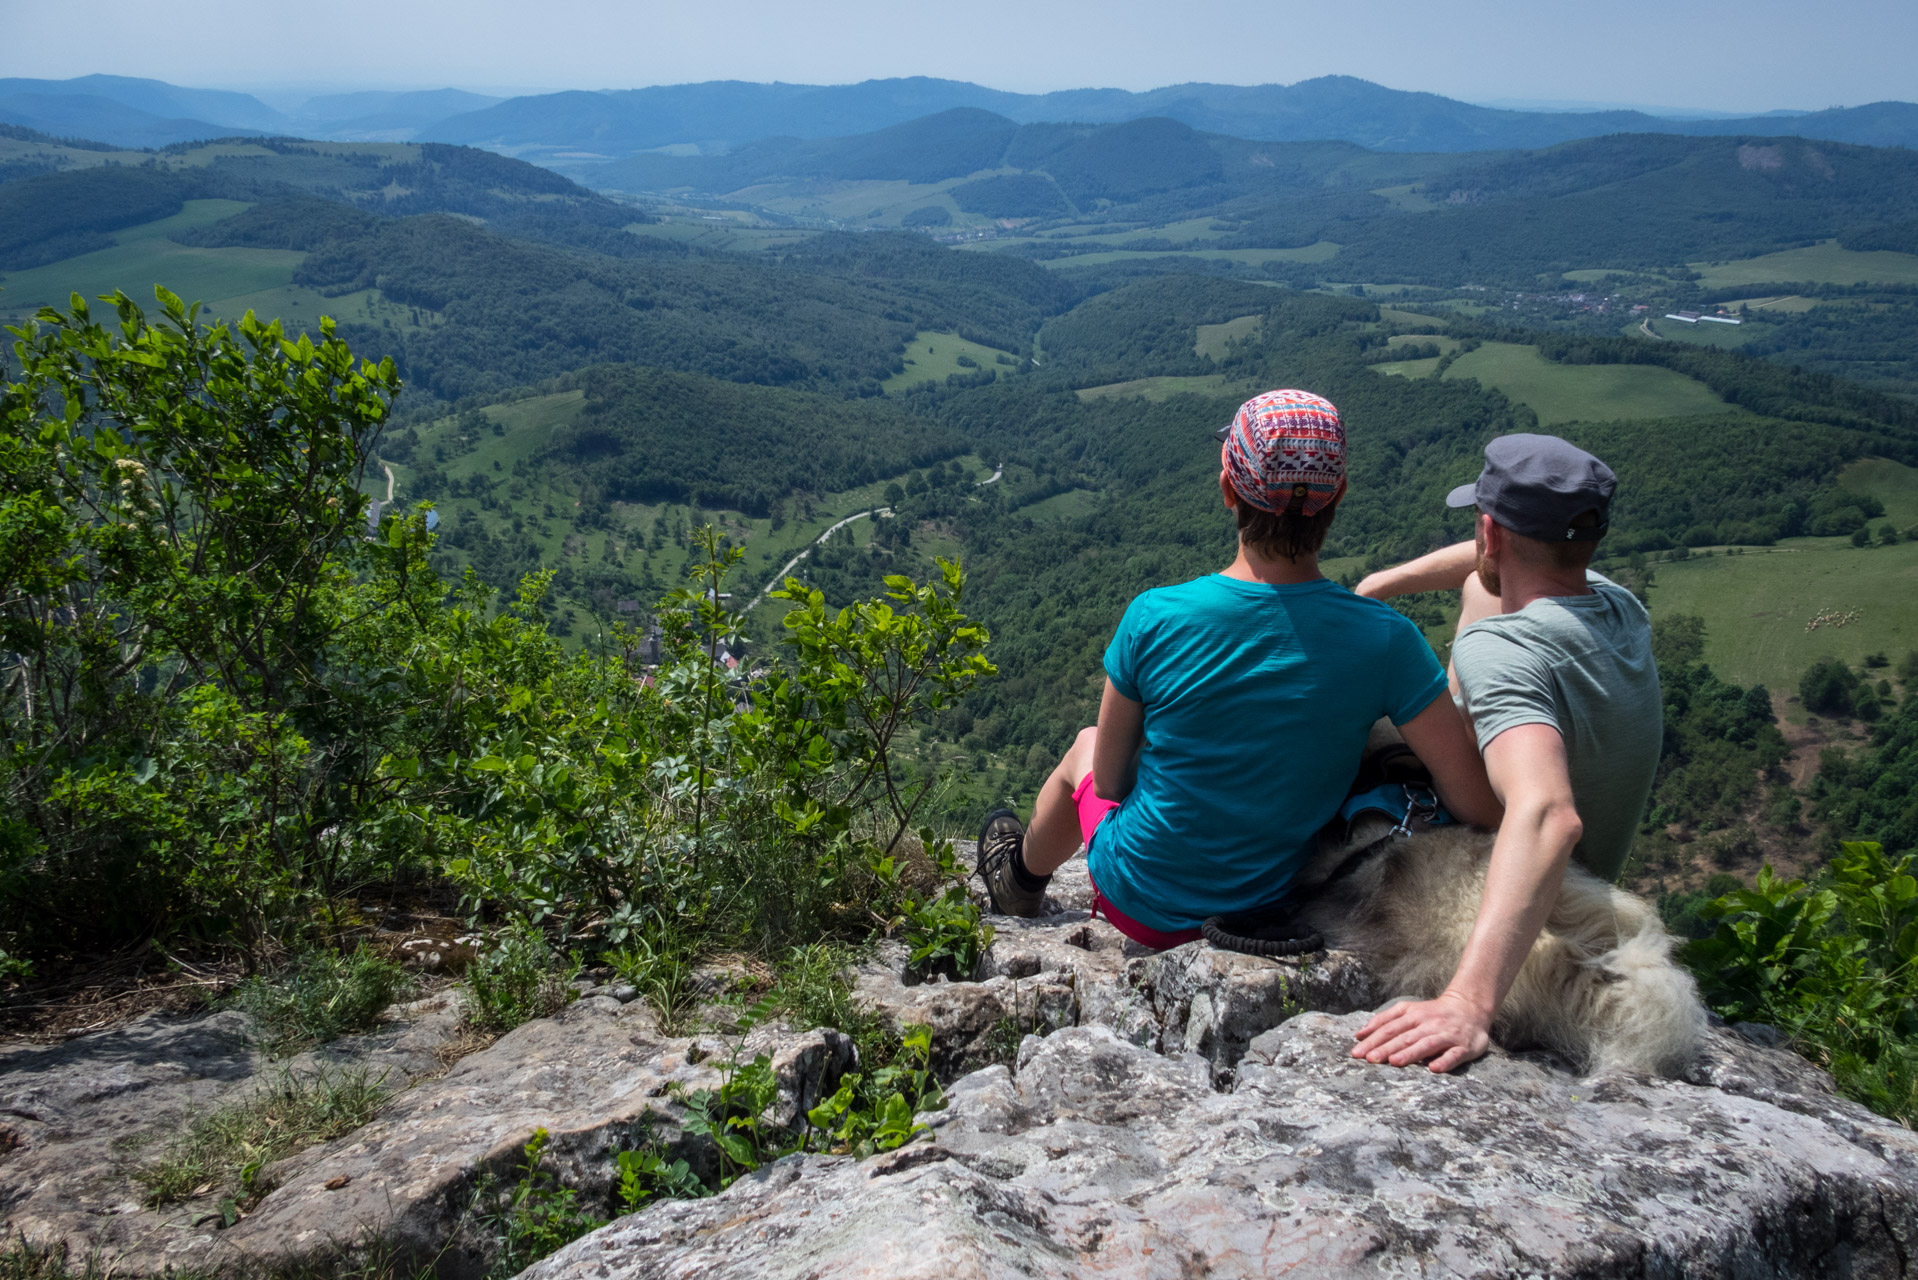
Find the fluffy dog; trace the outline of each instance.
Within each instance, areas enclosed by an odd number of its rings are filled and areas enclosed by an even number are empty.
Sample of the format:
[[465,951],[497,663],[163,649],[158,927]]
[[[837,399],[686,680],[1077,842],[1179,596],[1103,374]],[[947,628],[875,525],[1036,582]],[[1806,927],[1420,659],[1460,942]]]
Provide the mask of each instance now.
[[[1492,1025],[1492,1036],[1508,1048],[1545,1047],[1560,1053],[1584,1072],[1626,1071],[1676,1076],[1696,1057],[1707,1021],[1691,976],[1673,961],[1673,942],[1651,905],[1592,876],[1574,864],[1568,868],[1557,902]],[[1366,849],[1393,829],[1389,821],[1362,817],[1344,843],[1321,853],[1301,879],[1308,896],[1300,916],[1333,947],[1354,951],[1367,962],[1389,998],[1431,999],[1443,990],[1456,968],[1480,906],[1493,835],[1463,827],[1444,827],[1387,842],[1367,855]],[[1341,873],[1343,865],[1357,856],[1364,860]]]

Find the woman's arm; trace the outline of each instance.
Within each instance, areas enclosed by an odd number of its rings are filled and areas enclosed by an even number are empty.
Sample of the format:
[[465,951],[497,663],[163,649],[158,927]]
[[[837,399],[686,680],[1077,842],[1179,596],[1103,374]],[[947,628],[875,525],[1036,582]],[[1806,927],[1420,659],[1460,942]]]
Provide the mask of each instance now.
[[1425,709],[1399,729],[1407,745],[1432,774],[1437,791],[1447,810],[1460,820],[1485,828],[1499,827],[1504,809],[1488,778],[1486,764],[1477,749],[1472,733],[1450,697],[1442,691]]
[[1143,742],[1143,705],[1120,694],[1108,678],[1105,686],[1099,716],[1093,763],[1094,792],[1100,799],[1117,802],[1124,799],[1135,786],[1139,753]]

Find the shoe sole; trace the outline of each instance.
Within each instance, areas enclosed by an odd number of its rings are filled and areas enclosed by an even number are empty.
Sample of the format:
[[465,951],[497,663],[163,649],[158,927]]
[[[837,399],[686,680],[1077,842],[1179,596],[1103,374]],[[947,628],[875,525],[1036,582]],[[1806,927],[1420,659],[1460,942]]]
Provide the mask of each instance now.
[[1016,821],[1018,816],[1016,812],[1005,808],[1000,808],[989,813],[982,824],[975,846],[975,874],[984,879],[983,861],[984,855],[984,844],[986,833],[1000,817],[1011,817]]

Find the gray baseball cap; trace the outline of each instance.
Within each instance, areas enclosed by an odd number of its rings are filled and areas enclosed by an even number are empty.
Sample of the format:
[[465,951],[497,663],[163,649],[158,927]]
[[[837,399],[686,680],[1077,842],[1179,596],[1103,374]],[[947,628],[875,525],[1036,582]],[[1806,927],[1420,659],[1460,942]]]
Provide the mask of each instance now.
[[[1478,480],[1450,491],[1445,502],[1453,508],[1476,506],[1498,524],[1524,536],[1544,541],[1597,541],[1609,528],[1609,508],[1618,481],[1613,471],[1598,458],[1555,436],[1521,433],[1496,437],[1485,448],[1486,464]],[[1597,525],[1581,528],[1572,526],[1576,517],[1593,510],[1597,515]]]

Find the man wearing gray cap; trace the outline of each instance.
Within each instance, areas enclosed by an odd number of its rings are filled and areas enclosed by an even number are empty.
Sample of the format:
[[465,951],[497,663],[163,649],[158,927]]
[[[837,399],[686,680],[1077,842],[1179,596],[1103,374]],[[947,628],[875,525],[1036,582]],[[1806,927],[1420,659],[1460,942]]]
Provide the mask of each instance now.
[[1470,722],[1505,814],[1494,848],[1478,917],[1451,983],[1436,1000],[1388,1006],[1360,1032],[1354,1056],[1401,1065],[1425,1060],[1438,1072],[1479,1056],[1487,1045],[1487,1029],[1555,902],[1568,859],[1609,881],[1620,874],[1653,782],[1662,744],[1662,703],[1646,610],[1630,593],[1587,568],[1607,528],[1617,477],[1602,461],[1557,437],[1517,433],[1492,440],[1478,481],[1451,491],[1448,506],[1477,508],[1474,539],[1367,577],[1356,594],[1381,599],[1415,592],[1463,588],[1463,605],[1451,660],[1451,692]]

